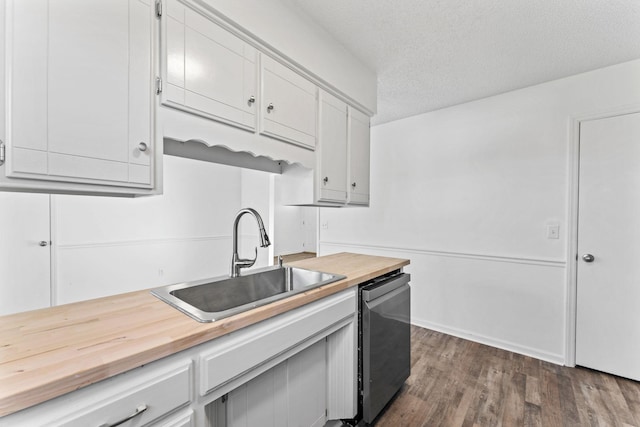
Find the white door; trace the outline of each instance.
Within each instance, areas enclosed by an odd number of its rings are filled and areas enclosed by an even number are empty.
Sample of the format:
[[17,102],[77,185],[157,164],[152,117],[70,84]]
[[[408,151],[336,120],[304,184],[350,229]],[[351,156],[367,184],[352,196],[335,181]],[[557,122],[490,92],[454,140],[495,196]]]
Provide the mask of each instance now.
[[13,193],[0,193],[0,223],[1,227],[0,238],[0,315],[9,314],[46,307],[50,306],[50,246],[49,195],[43,194]]
[[640,113],[582,122],[580,128],[580,148],[577,295],[576,364],[640,381]]

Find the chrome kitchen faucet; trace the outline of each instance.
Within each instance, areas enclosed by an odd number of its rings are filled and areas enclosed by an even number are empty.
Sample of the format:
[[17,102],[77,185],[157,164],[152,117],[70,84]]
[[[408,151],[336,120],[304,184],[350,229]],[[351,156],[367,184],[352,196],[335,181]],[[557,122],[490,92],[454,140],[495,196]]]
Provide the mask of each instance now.
[[230,277],[239,277],[241,268],[247,268],[253,266],[257,258],[257,246],[255,249],[255,257],[252,259],[240,259],[238,252],[238,227],[240,219],[244,214],[250,214],[255,218],[259,228],[260,240],[260,247],[269,247],[270,242],[261,217],[257,211],[251,208],[242,208],[236,215],[233,226],[233,250]]

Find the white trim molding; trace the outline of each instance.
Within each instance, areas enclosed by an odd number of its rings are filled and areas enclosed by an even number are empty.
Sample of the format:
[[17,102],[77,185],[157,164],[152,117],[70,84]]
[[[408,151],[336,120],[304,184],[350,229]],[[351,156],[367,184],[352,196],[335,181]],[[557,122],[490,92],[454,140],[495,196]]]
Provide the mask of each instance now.
[[335,242],[322,242],[321,254],[347,251],[410,259],[412,264],[405,268],[412,276],[412,323],[486,344],[560,364],[564,363],[566,272],[566,262],[546,259],[522,258],[408,248],[392,248],[384,246],[362,245],[351,245]]
[[[62,244],[55,244],[56,249],[74,249],[85,248],[108,247],[128,246],[147,245],[157,245],[169,243],[202,242],[210,241],[229,240],[233,239],[231,235],[219,235],[217,236],[182,237],[146,239],[109,241],[105,242],[91,242]],[[241,238],[250,237],[242,235]]]
[[498,255],[461,252],[444,251],[438,250],[418,248],[397,247],[377,245],[371,245],[325,241],[320,241],[318,246],[327,245],[346,248],[353,248],[368,249],[380,251],[408,253],[436,256],[462,258],[495,262],[502,262],[563,268],[567,265],[566,260],[533,258],[529,257],[517,257]]

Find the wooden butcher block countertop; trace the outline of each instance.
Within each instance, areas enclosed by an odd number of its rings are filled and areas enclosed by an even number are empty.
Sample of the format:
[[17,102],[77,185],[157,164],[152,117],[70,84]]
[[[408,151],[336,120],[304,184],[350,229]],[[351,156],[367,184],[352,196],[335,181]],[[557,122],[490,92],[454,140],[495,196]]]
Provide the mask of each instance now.
[[345,253],[298,261],[289,265],[347,276],[347,278],[306,292],[211,323],[199,323],[150,294],[148,290],[135,292],[0,317],[0,417],[64,394],[162,358],[333,294],[409,264],[409,260]]

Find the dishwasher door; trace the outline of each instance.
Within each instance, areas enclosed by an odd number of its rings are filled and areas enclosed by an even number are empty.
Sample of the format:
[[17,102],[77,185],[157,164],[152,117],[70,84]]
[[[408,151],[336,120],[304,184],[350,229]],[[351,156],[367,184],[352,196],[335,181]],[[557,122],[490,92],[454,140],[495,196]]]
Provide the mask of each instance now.
[[401,274],[385,281],[368,285],[362,288],[362,386],[363,390],[362,401],[363,420],[368,424],[373,421],[404,383],[410,373],[410,297],[409,274]]

